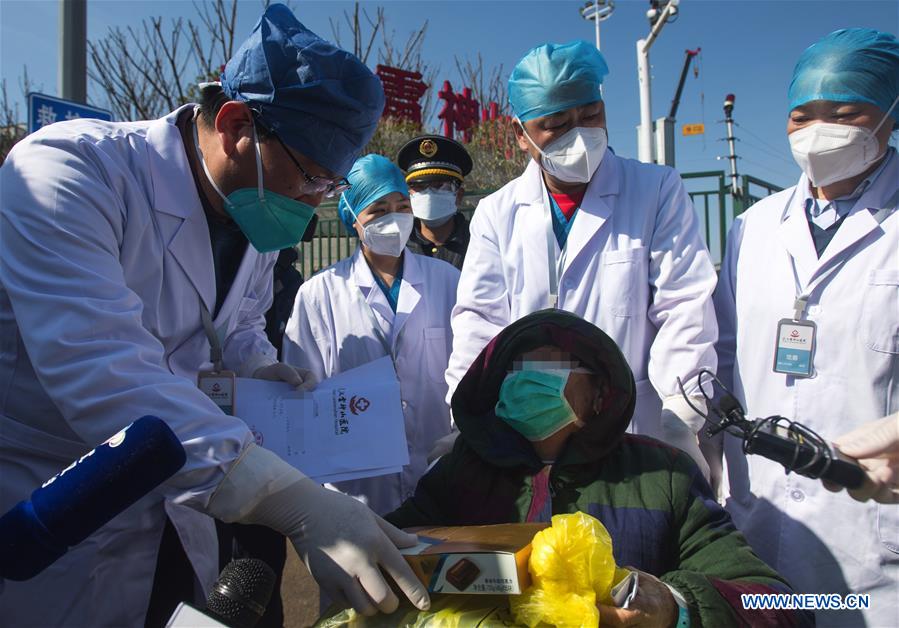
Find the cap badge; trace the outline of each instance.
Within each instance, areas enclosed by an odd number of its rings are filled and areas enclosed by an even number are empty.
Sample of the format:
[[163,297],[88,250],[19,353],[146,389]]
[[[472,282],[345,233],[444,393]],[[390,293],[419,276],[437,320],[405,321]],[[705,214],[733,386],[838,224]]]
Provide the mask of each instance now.
[[437,153],[438,149],[437,143],[430,139],[425,139],[420,143],[419,150],[420,154],[428,158],[431,158]]

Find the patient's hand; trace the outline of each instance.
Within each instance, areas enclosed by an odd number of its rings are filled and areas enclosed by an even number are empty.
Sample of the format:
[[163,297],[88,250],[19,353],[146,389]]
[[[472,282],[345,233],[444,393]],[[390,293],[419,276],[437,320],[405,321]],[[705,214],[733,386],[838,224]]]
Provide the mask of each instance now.
[[675,626],[678,615],[678,607],[671,592],[665,584],[653,575],[628,566],[629,570],[639,573],[639,581],[637,593],[628,609],[598,604],[600,615],[600,624],[606,626],[619,626],[649,628],[669,628]]

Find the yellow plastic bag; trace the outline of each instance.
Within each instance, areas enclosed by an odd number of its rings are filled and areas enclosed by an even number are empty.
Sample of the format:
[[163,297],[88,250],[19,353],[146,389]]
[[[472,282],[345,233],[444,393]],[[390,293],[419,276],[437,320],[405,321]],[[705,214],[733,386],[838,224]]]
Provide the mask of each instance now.
[[594,627],[599,625],[598,601],[606,604],[611,603],[610,591],[615,583],[627,575],[626,570],[618,570],[615,565],[610,535],[600,521],[584,513],[552,516],[552,526],[536,534],[532,542],[532,551],[529,561],[529,571],[534,582],[522,595],[510,597],[511,608],[517,623],[533,628],[537,626],[549,625],[559,627]]

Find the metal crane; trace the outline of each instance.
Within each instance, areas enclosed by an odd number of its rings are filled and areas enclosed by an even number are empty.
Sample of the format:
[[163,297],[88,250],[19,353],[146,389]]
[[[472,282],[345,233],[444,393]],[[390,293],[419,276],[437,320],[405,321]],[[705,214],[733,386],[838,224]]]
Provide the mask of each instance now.
[[667,119],[673,124],[676,119],[676,114],[679,106],[680,100],[687,75],[691,64],[694,58],[701,52],[701,47],[694,50],[685,49],[685,61],[671,106]]

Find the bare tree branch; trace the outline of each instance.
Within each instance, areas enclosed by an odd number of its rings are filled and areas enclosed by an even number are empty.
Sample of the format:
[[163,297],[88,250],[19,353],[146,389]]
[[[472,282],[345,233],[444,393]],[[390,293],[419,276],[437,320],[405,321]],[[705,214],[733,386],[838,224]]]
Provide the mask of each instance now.
[[120,119],[157,117],[191,100],[196,94],[196,82],[218,76],[221,67],[233,54],[236,28],[237,0],[215,0],[211,2],[193,2],[197,22],[180,18],[166,22],[160,16],[143,19],[139,25],[112,29],[102,38],[88,43],[90,64],[88,75],[105,94],[109,106]]
[[[24,138],[27,132],[27,126],[20,111],[18,99],[13,105],[8,95],[6,79],[0,79],[0,166],[4,162],[7,155],[14,145]],[[33,85],[28,74],[27,66],[23,66],[23,72],[19,80],[19,86],[23,101],[28,93],[32,91]]]

